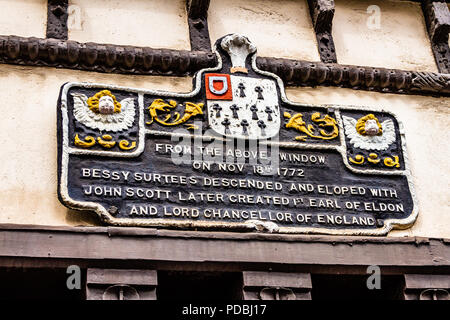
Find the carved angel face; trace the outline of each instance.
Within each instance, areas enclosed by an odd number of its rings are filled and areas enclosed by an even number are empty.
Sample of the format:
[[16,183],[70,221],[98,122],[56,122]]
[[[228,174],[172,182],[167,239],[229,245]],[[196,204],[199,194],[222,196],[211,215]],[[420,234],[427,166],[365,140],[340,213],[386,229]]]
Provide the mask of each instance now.
[[121,104],[117,101],[115,96],[108,90],[103,90],[98,92],[93,96],[87,99],[87,103],[90,110],[98,114],[109,115],[116,113],[121,113]]
[[377,118],[374,114],[369,114],[367,115],[362,117],[358,119],[355,126],[356,130],[359,134],[363,136],[367,136],[371,137],[376,135],[380,136],[383,134],[383,130],[382,126]]
[[377,122],[375,119],[370,119],[365,121],[365,133],[370,136],[374,136],[378,134],[380,130]]
[[358,119],[343,115],[342,118],[344,123],[345,133],[353,147],[368,150],[387,150],[390,145],[396,141],[396,135],[395,126],[393,120],[388,118],[381,123],[379,121],[372,113]]
[[104,96],[102,96],[99,100],[99,105],[98,107],[99,113],[104,114],[113,114],[114,112],[114,102],[112,98],[110,96],[106,95]]
[[131,128],[135,120],[135,98],[131,97],[118,102],[113,94],[109,90],[104,90],[97,93],[93,96],[89,98],[84,94],[80,93],[72,93],[74,105],[73,113],[77,121],[90,128],[102,131],[108,131],[117,132]]

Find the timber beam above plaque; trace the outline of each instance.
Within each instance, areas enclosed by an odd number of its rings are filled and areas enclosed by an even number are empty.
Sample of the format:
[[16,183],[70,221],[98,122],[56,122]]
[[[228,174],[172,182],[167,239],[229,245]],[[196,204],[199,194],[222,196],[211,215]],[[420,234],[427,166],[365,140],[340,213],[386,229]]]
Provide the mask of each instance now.
[[402,124],[388,111],[355,106],[325,105],[310,105],[290,102],[286,97],[282,80],[276,75],[259,69],[256,65],[256,47],[244,36],[232,34],[218,40],[214,48],[218,63],[216,67],[201,70],[194,76],[192,93],[180,93],[88,83],[67,83],[62,87],[58,105],[58,192],[61,202],[69,208],[96,212],[106,224],[129,226],[144,226],[192,229],[213,229],[288,233],[307,233],[353,235],[384,235],[394,228],[407,228],[413,224],[419,213],[409,170]]

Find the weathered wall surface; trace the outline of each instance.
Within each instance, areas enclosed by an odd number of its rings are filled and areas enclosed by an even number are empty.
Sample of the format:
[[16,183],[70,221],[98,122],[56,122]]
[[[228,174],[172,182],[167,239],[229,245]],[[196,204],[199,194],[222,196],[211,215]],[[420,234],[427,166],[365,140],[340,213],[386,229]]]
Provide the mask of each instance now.
[[126,45],[145,46],[156,48],[164,48],[186,50],[190,50],[189,34],[184,0],[173,0],[169,1],[161,0],[129,0],[125,1],[109,0],[70,0],[69,4],[68,35],[69,40],[73,40],[81,42],[91,42]]
[[374,0],[335,0],[335,16],[333,20],[333,37],[339,64],[345,64],[404,69],[408,70],[437,72],[421,8],[419,2]]
[[[2,149],[0,156],[0,223],[12,223],[50,225],[91,225],[100,223],[90,214],[68,210],[58,202],[56,193],[57,181],[56,106],[60,86],[67,81],[85,81],[143,88],[186,92],[191,90],[191,79],[107,74],[48,68],[0,65],[0,113],[0,142]],[[448,175],[450,171],[450,151],[447,144],[450,139],[447,127],[450,122],[450,99],[410,95],[387,94],[330,87],[320,88],[289,88],[287,92],[290,99],[296,102],[316,104],[345,104],[383,107],[397,114],[405,128],[409,156],[420,207],[419,219],[411,229],[393,232],[389,235],[401,235],[450,238],[450,189]],[[370,1],[382,7],[381,30],[371,34],[364,30],[367,5],[354,1],[337,0],[333,35],[336,43],[338,62],[348,64],[358,64],[426,71],[436,71],[423,22],[419,19],[416,5],[406,2]],[[212,42],[222,35],[233,32],[245,33],[258,47],[259,55],[301,59],[318,61],[316,42],[305,1],[232,0],[227,2],[212,0],[208,19]],[[123,2],[112,1],[109,10],[102,10],[101,1],[74,0],[71,4],[77,4],[83,9],[82,14],[90,20],[83,19],[82,30],[69,29],[69,38],[73,40],[172,48],[189,50],[189,40],[183,1],[165,2],[161,0],[128,2],[129,9],[124,9]],[[0,1],[11,9],[9,15],[4,11],[5,19],[0,19],[0,34],[12,34],[44,37],[46,9],[43,1],[11,1]],[[385,25],[383,15],[394,19]],[[399,27],[405,20],[409,28]]]
[[7,35],[15,35],[29,37],[45,37],[46,31],[47,7],[47,0],[0,0],[0,25],[0,34]]
[[210,8],[208,14],[208,19],[211,41],[213,45],[215,40],[229,33],[239,33],[247,35],[257,47],[260,56],[273,56],[283,58],[300,59],[314,61],[320,61],[315,37],[306,0],[282,0],[278,1],[262,0],[250,0],[246,1],[236,0],[211,0]]

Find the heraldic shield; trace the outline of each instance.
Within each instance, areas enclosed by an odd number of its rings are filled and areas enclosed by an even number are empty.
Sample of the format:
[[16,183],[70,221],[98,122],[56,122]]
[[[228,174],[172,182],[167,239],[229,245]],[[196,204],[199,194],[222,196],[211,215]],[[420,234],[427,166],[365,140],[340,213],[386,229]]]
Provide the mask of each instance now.
[[280,110],[276,86],[276,82],[272,80],[224,74],[206,74],[205,77],[208,117],[208,121],[211,129],[218,133],[229,137],[255,139],[264,139],[271,138],[277,135],[280,129]]
[[231,73],[206,73],[204,79],[206,94],[208,123],[210,128],[217,133],[228,137],[248,139],[267,139],[276,136],[280,129],[280,111],[279,98],[276,81],[272,78],[251,74],[255,71],[246,69],[247,58],[257,50],[246,37],[235,35],[229,35],[220,42],[220,49],[225,51],[221,58],[228,61],[222,61],[226,65],[230,65],[229,69],[224,67],[222,71],[227,71]]

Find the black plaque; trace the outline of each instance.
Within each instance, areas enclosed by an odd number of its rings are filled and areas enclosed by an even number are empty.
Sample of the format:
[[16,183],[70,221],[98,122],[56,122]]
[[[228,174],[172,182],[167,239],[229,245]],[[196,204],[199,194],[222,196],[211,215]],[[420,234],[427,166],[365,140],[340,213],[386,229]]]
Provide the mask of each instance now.
[[70,208],[94,211],[108,224],[131,226],[145,226],[205,229],[254,230],[287,233],[307,233],[377,235],[387,234],[392,228],[406,228],[415,222],[417,211],[407,160],[401,126],[395,116],[389,112],[361,107],[331,105],[315,106],[292,103],[286,98],[282,81],[273,74],[261,71],[255,66],[256,50],[246,37],[230,35],[218,40],[215,47],[219,62],[217,67],[199,71],[193,79],[194,90],[188,94],[128,88],[97,84],[69,83],[62,87],[58,107],[58,192],[61,202]]

